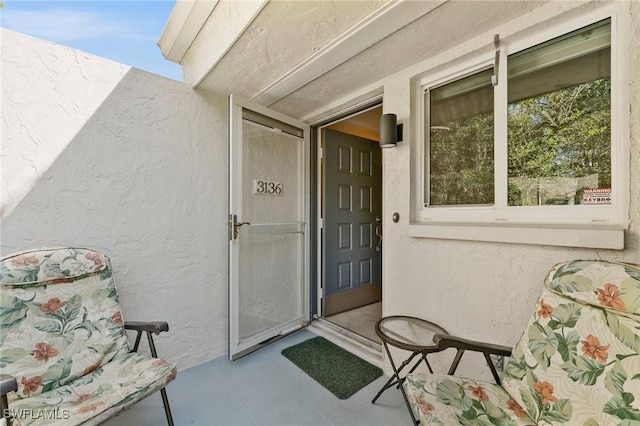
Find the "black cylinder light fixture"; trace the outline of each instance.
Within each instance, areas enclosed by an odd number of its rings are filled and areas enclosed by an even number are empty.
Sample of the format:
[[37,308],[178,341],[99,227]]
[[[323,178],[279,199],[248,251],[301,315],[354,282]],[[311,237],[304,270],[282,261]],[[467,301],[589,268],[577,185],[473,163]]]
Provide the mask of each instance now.
[[396,114],[382,114],[380,118],[379,135],[380,148],[391,148],[396,147],[397,143],[402,141],[403,124],[397,125],[397,118]]

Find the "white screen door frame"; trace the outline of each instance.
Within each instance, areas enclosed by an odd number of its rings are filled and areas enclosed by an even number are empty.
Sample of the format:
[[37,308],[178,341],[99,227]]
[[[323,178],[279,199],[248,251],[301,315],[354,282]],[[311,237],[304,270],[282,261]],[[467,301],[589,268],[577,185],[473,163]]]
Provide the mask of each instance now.
[[229,96],[229,309],[228,314],[229,336],[229,360],[235,360],[307,324],[310,316],[310,227],[310,125],[235,96]]

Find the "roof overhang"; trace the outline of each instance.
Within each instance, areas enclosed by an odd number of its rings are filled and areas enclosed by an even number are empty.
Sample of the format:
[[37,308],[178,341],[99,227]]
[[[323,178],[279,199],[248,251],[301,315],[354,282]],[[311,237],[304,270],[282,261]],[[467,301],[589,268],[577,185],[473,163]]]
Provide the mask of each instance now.
[[491,50],[496,27],[516,19],[523,20],[530,13],[543,5],[559,10],[563,4],[538,0],[455,1],[440,0],[178,0],[159,42],[165,58],[182,64],[186,83],[200,90],[223,94],[233,94],[298,118],[312,116],[347,97],[355,101],[380,93],[384,79],[419,63],[437,58],[464,42],[482,36],[481,46]]
[[164,57],[173,62],[180,63],[199,32],[220,0],[199,1],[189,0],[190,1],[178,0],[159,39],[158,44]]
[[[206,70],[211,70],[249,25],[268,1],[263,0],[222,1],[218,0],[178,0],[160,37],[158,44],[164,57],[170,61],[182,64],[185,55],[209,19],[213,19],[217,22],[209,36],[217,41],[211,46],[212,54],[208,55],[210,63]],[[195,82],[190,83],[195,87],[203,79],[204,75]]]
[[[183,65],[187,83],[196,89],[247,30],[268,3],[288,3],[284,1],[254,0],[178,0],[167,23],[158,43],[166,59]],[[270,104],[284,97],[358,54],[436,8],[448,0],[433,0],[421,2],[398,0],[368,0],[368,3],[376,3],[376,7],[336,32],[334,37],[319,47],[314,47],[311,54],[299,59],[295,66],[250,98],[259,103]],[[335,10],[323,16],[326,21],[321,24],[326,27],[341,11],[337,8],[329,6],[332,2],[324,0],[325,4],[318,7],[309,2],[309,9],[317,13],[318,9]],[[290,42],[309,43],[301,37],[295,37],[301,33],[299,28],[292,28]],[[342,8],[352,3],[350,7],[363,8],[364,4],[352,1],[343,3]],[[320,12],[319,19],[324,18]]]

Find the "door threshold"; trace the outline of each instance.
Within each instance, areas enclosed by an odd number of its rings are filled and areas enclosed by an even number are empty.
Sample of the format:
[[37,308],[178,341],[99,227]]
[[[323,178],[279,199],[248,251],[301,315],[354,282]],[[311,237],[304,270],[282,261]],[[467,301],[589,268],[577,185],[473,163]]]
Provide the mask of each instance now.
[[325,338],[330,341],[380,368],[384,368],[382,345],[376,342],[374,342],[351,331],[334,324],[322,318],[315,318],[306,329]]

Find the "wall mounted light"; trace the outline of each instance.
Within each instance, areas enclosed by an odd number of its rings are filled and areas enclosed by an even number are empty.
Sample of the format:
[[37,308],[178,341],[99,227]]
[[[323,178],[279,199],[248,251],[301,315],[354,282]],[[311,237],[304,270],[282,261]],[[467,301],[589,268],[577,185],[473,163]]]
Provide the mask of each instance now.
[[403,124],[397,124],[397,118],[396,114],[384,114],[380,116],[379,136],[380,134],[379,142],[381,148],[392,148],[396,146],[398,142],[401,142],[403,138]]

